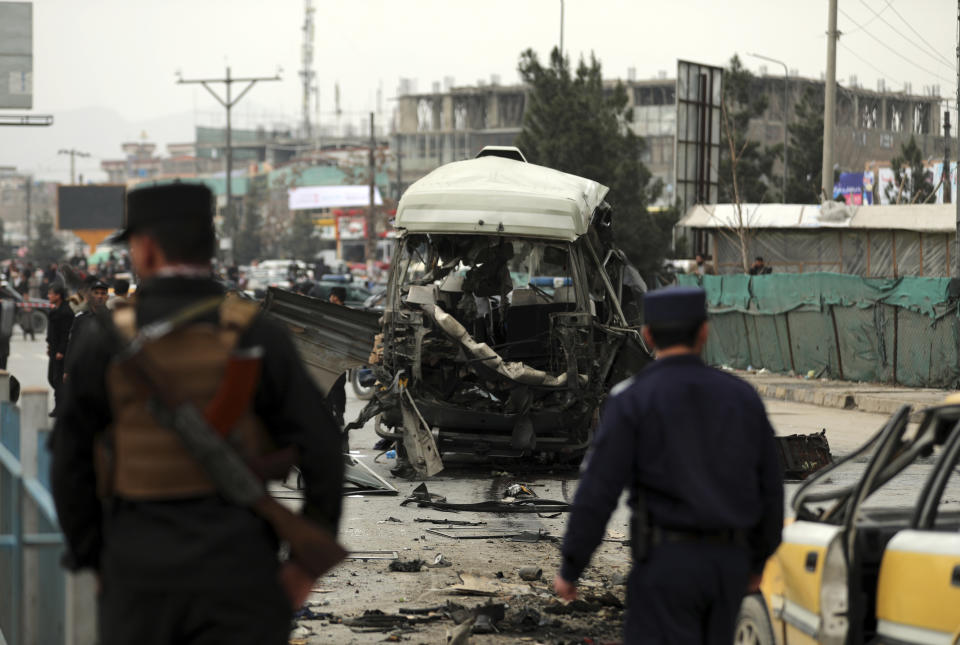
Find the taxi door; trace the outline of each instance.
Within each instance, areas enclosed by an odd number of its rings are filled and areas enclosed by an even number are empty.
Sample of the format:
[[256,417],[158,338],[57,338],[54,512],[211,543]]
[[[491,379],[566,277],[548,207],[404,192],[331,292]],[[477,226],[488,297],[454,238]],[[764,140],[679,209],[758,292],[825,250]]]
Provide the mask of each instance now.
[[881,564],[877,590],[877,642],[888,644],[933,644],[956,645],[960,639],[960,524],[960,424],[957,424],[945,445],[941,458],[925,484],[912,527],[897,533],[886,546]]
[[[771,606],[779,607],[779,619],[782,623],[783,633],[783,642],[789,645],[821,643],[822,633],[824,629],[823,606],[824,574],[829,552],[837,552],[841,547],[840,535],[843,530],[839,526],[800,520],[787,525],[783,531],[781,544],[777,551],[776,558],[781,570],[783,581],[783,598],[771,598]],[[832,557],[828,577],[845,581],[846,575],[845,559]]]

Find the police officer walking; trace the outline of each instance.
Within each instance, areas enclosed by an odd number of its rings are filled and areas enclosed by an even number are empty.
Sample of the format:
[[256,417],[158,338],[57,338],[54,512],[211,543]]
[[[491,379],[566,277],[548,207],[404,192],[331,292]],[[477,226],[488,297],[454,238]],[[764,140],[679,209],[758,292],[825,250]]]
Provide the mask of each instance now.
[[562,564],[554,585],[559,596],[570,601],[576,597],[576,582],[588,564],[623,489],[628,487],[632,516],[633,567],[629,577],[625,643],[730,644],[739,607],[746,590],[757,588],[765,561],[779,544],[783,518],[783,483],[773,432],[758,394],[743,380],[705,365],[699,356],[707,340],[705,291],[697,288],[669,288],[648,293],[644,299],[644,340],[655,349],[656,361],[631,379],[615,387],[606,403],[599,430],[584,465],[562,549]]
[[[283,329],[260,315],[257,305],[226,294],[212,276],[210,260],[214,253],[213,196],[204,185],[174,184],[138,189],[127,194],[127,226],[118,239],[128,240],[133,267],[141,280],[134,306],[117,310],[111,325],[104,311],[74,337],[59,415],[53,435],[52,491],[67,545],[65,564],[69,569],[93,569],[100,580],[99,602],[101,645],[156,645],[226,643],[238,645],[286,645],[294,609],[305,600],[318,573],[295,556],[281,563],[277,531],[254,508],[231,502],[220,477],[195,457],[174,416],[157,413],[164,386],[174,389],[207,420],[210,409],[226,411],[229,448],[245,458],[278,454],[275,450],[289,447],[304,478],[305,517],[335,535],[340,513],[343,465],[339,432]],[[149,382],[132,379],[128,354],[118,354],[118,331],[135,334],[147,327],[166,331],[143,336],[142,352],[165,377],[151,390]],[[235,386],[228,369],[241,359],[258,361],[259,373],[250,387]],[[200,430],[220,431],[220,427],[200,425]]]

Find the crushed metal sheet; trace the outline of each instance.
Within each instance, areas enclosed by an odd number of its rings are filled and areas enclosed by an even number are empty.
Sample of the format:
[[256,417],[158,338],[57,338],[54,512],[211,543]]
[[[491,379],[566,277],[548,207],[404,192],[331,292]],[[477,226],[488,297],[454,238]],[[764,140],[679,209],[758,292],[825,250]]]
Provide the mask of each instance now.
[[559,542],[559,538],[552,536],[548,531],[540,530],[536,533],[528,531],[524,531],[508,538],[509,541],[518,542],[538,542],[542,541]]
[[[355,496],[363,494],[399,495],[399,490],[355,456],[344,453],[344,485],[341,492],[345,496]],[[295,466],[281,485],[283,490],[272,488],[270,492],[275,499],[292,500],[304,499],[301,491],[304,489],[301,472]]]
[[477,521],[457,520],[447,519],[415,518],[414,521],[420,523],[428,523],[440,525],[459,526],[479,526],[488,524],[484,521]]
[[502,529],[451,526],[447,527],[429,528],[425,532],[452,539],[479,539],[508,538],[520,534],[524,530],[515,528],[502,528]]
[[395,560],[399,559],[399,555],[398,551],[384,550],[373,550],[369,551],[351,551],[345,559],[348,560]]
[[493,577],[463,572],[457,572],[460,582],[447,588],[446,592],[461,595],[495,596],[502,595],[519,595],[534,594],[535,590],[529,584],[516,584],[506,583]]
[[411,503],[416,503],[419,508],[430,508],[435,510],[456,512],[463,511],[503,513],[545,513],[568,512],[571,504],[563,501],[534,498],[525,499],[508,502],[500,501],[489,501],[476,503],[460,504],[448,503],[444,497],[430,493],[424,483],[414,490],[412,494],[401,503],[401,507]]
[[355,486],[357,490],[351,490],[344,486],[344,494],[354,493],[399,495],[399,490],[360,460],[350,455],[344,455],[345,463],[344,481]]

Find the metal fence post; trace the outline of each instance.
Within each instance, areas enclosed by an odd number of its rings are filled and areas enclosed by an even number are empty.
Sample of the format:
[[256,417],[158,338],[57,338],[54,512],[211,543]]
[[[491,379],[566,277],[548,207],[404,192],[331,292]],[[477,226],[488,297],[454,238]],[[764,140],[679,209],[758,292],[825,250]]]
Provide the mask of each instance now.
[[[38,433],[49,424],[47,401],[47,390],[43,388],[27,388],[22,392],[19,404],[21,409],[20,430],[21,461],[23,478],[25,482],[38,477]],[[24,645],[40,644],[40,613],[41,559],[43,555],[39,548],[24,549],[23,578],[23,618],[22,641]],[[38,507],[28,498],[23,505],[23,527],[26,534],[35,534],[41,531]]]
[[91,571],[68,574],[66,580],[65,627],[65,645],[97,645],[97,635],[96,577]]

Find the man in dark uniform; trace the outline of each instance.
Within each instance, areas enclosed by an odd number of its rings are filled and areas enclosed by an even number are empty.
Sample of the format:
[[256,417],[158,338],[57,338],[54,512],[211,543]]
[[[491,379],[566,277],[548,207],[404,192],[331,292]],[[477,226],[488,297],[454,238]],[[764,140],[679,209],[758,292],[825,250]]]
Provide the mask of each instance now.
[[[125,376],[123,364],[114,360],[115,340],[98,317],[75,337],[59,417],[53,435],[52,491],[67,545],[66,566],[71,569],[93,568],[100,580],[99,610],[102,645],[156,645],[224,643],[239,645],[279,645],[288,643],[293,608],[305,601],[316,576],[297,560],[280,561],[280,545],[272,526],[249,508],[228,503],[177,435],[153,415],[150,392]],[[127,195],[128,224],[120,237],[129,241],[131,259],[141,283],[134,306],[115,313],[118,328],[124,318],[137,329],[161,321],[179,321],[169,333],[147,341],[143,349],[181,395],[195,401],[202,411],[216,400],[230,356],[260,356],[260,376],[247,396],[228,394],[228,400],[245,411],[230,436],[239,453],[253,435],[277,448],[294,447],[305,487],[303,515],[335,534],[340,516],[343,466],[339,434],[283,328],[259,315],[257,305],[226,295],[212,276],[210,261],[215,249],[212,193],[196,183],[141,188]],[[194,351],[182,351],[188,341]]]
[[74,318],[74,314],[67,301],[67,292],[62,283],[54,282],[48,290],[48,298],[53,307],[48,316],[47,341],[47,353],[49,357],[48,372],[48,382],[53,390],[55,405],[51,416],[55,416],[58,411],[64,372],[64,364],[70,333]]
[[764,563],[779,543],[783,517],[783,485],[773,432],[759,396],[745,381],[704,365],[699,355],[707,340],[705,292],[695,288],[672,288],[650,292],[644,297],[645,325],[642,332],[647,344],[656,348],[656,362],[612,390],[575,496],[562,551],[563,560],[554,588],[565,599],[576,598],[575,582],[588,564],[623,489],[629,487],[635,564],[629,576],[625,643],[731,643],[740,602],[746,590],[757,588]]
[[62,381],[69,381],[69,371],[68,366],[71,361],[71,355],[75,352],[76,342],[73,340],[83,334],[83,330],[89,325],[94,324],[96,312],[105,307],[108,297],[108,285],[95,276],[91,275],[85,278],[79,291],[83,298],[80,311],[75,314],[70,330],[64,360]]

